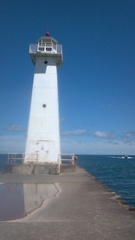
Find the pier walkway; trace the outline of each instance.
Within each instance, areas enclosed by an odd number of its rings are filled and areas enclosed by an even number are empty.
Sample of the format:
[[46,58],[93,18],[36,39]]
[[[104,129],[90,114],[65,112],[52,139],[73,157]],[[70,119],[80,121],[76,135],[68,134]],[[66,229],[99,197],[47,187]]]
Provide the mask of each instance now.
[[135,212],[127,206],[122,204],[117,198],[116,194],[112,192],[100,183],[91,175],[86,172],[77,166],[77,173],[63,173],[59,175],[47,175],[49,174],[31,175],[5,174],[0,174],[0,183],[21,183],[48,183],[54,184],[57,188],[57,192],[54,197],[46,200],[40,208],[22,219],[16,220],[9,222],[0,222],[0,240],[74,240],[135,240]]

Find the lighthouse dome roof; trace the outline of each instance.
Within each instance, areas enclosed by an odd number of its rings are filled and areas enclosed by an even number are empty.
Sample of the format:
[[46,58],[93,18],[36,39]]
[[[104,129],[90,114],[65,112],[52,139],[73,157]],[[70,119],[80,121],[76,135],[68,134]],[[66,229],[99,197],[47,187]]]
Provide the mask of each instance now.
[[49,33],[47,31],[46,36],[43,36],[38,39],[38,42],[41,42],[39,41],[44,40],[44,42],[53,42],[57,44],[57,40],[55,38],[51,37]]

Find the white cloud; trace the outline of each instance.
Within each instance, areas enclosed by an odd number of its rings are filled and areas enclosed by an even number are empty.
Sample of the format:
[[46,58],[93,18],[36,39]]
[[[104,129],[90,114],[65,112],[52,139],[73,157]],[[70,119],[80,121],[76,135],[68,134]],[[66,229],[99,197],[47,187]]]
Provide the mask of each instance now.
[[25,149],[26,137],[25,137],[22,135],[3,135],[1,136],[0,137],[0,153],[12,153],[10,152],[19,153],[24,153]]
[[[135,153],[135,141],[133,141],[133,140],[135,136],[135,131],[130,131],[124,132],[124,140],[123,137],[120,141],[120,135],[116,135],[115,132],[111,131],[97,131],[93,132],[93,133],[84,129],[80,130],[70,131],[63,132],[63,136],[65,136],[65,138],[61,139],[61,145],[62,153],[66,153],[95,154],[124,154],[134,155]],[[87,134],[87,138],[80,138],[78,137],[83,135],[86,136]],[[71,137],[74,135],[78,136],[77,140]]]
[[135,130],[131,130],[133,131],[124,131],[123,134],[123,142],[131,144],[135,144]]
[[79,130],[69,131],[64,131],[60,134],[63,136],[77,135],[86,135],[89,133],[84,129],[77,129]]
[[121,142],[123,141],[111,142],[113,143],[109,142],[94,141],[80,142],[71,140],[69,141],[61,141],[61,148],[63,155],[64,153],[67,154],[106,154],[110,155],[113,154],[120,154],[124,155],[126,154],[131,155],[135,155],[135,147],[128,144]]
[[[123,133],[123,137],[121,140],[117,138],[114,132],[97,131],[93,132],[93,134],[85,129],[77,129],[79,130],[71,131],[67,131],[63,132],[63,138],[61,138],[61,147],[62,153],[71,154],[77,153],[84,154],[126,154],[130,155],[131,154],[135,155],[135,141],[133,140],[135,137],[135,131],[126,131]],[[26,140],[26,136],[20,133],[19,135],[4,135],[0,134],[0,153],[24,153],[25,149]],[[73,135],[77,137],[77,141],[73,136]],[[81,137],[82,135],[86,136],[88,137]]]
[[119,145],[119,142],[117,141],[111,141],[113,140],[106,142],[114,145]]
[[18,132],[19,131],[23,131],[24,130],[22,126],[23,125],[14,124],[10,124],[5,127],[4,128],[5,130],[10,131]]
[[112,139],[116,137],[116,134],[113,132],[97,131],[96,130],[93,134],[94,137],[103,138],[108,139]]
[[60,121],[62,122],[66,121],[65,117],[60,117]]
[[125,131],[122,133],[129,137],[132,137],[130,136],[135,137],[135,130],[130,130],[132,131]]

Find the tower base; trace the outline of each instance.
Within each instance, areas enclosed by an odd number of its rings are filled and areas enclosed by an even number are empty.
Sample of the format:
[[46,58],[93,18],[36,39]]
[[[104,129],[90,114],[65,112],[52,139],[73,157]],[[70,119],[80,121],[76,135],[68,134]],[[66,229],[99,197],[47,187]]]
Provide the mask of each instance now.
[[31,163],[25,164],[27,163],[19,164],[14,163],[12,164],[7,164],[5,168],[4,173],[24,174],[48,174],[57,175],[61,173],[75,173],[76,171],[76,166],[74,165],[65,164],[61,164],[60,166],[57,164],[41,164],[43,163],[37,164]]
[[8,164],[6,165],[4,173],[8,173],[23,174],[58,174],[60,173],[59,169],[59,165],[57,164],[39,164],[30,163],[26,164]]
[[15,163],[11,164],[7,164],[5,167],[4,173],[8,173],[23,174],[51,174],[56,175],[62,173],[75,173],[76,171],[76,167],[75,165],[65,164],[61,164],[60,166],[57,164],[47,164],[37,163],[39,164],[31,163],[27,163],[29,164],[23,163]]

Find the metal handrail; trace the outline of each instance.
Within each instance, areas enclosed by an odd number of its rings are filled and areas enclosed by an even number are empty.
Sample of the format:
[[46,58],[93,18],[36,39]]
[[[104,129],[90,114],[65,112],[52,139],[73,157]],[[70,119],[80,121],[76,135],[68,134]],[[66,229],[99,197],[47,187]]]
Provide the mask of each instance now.
[[[35,54],[39,52],[49,53],[52,54],[52,53],[55,54],[62,54],[62,45],[60,44],[58,44],[50,46],[48,46],[53,48],[51,49],[55,51],[49,51],[45,50],[49,47],[47,46],[38,46],[38,44],[30,44],[29,47],[29,53],[31,54]],[[39,49],[42,48],[42,51]]]
[[8,156],[7,163],[9,164],[13,164],[14,162],[14,164],[18,162],[19,163],[23,163],[24,161],[24,154],[21,154],[17,153],[19,154],[13,153],[9,153]]
[[[77,156],[74,155],[76,154],[62,154],[61,157],[61,163],[65,164],[68,164],[77,165],[77,158],[78,160]],[[66,158],[62,158],[62,156],[68,157]],[[64,163],[64,162],[65,162],[66,163]]]
[[[20,163],[24,163],[24,160],[26,156],[26,154],[22,153],[23,154],[15,153],[9,153],[8,155],[8,159],[7,163],[10,164]],[[60,156],[59,157],[61,163],[66,162],[68,163],[66,164],[70,164],[74,165],[75,163],[75,154],[63,154]],[[35,156],[35,163],[39,161],[36,159],[37,158],[37,154],[31,154]],[[29,155],[28,153],[27,156]]]

